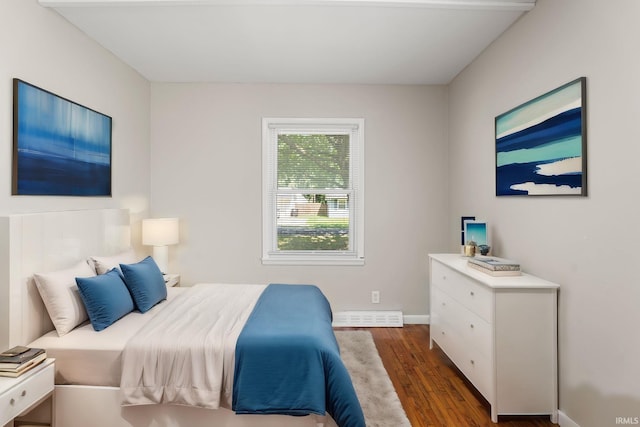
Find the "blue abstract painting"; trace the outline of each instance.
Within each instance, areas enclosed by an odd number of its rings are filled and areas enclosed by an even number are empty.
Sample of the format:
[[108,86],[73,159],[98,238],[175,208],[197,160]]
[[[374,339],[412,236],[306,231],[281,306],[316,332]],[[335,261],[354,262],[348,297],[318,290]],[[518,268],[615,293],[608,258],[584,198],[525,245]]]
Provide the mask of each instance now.
[[19,195],[111,196],[111,153],[112,119],[107,116],[34,86],[18,79],[14,79],[14,138],[12,194]]
[[496,147],[496,195],[567,195],[586,196],[586,78],[582,77],[515,108],[495,118]]

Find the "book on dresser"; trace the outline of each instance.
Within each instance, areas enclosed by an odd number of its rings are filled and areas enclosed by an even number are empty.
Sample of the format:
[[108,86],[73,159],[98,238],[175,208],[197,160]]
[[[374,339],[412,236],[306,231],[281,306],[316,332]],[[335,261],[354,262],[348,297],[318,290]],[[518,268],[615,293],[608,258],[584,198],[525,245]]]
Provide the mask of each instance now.
[[473,263],[469,262],[468,266],[473,269],[494,277],[511,276],[519,276],[522,274],[520,270],[492,270],[484,267],[478,264]]
[[503,258],[483,256],[477,257],[469,258],[467,264],[471,268],[492,276],[517,276],[521,275],[520,264],[514,261]]
[[477,256],[477,257],[468,258],[468,262],[482,267],[487,269],[499,271],[516,271],[520,270],[520,264],[514,261],[508,259],[490,256]]
[[18,354],[11,354],[12,349],[0,354],[0,376],[9,377],[17,377],[33,368],[45,360],[47,356],[45,350],[40,348],[28,348],[28,349]]

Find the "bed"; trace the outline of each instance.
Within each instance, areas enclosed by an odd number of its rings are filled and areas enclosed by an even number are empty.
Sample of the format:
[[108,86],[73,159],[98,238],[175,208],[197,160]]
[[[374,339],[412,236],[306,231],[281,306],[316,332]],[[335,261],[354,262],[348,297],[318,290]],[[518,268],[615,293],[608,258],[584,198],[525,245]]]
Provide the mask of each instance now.
[[[331,397],[332,390],[327,391],[325,408],[335,416],[324,415],[324,410],[293,407],[261,408],[254,401],[270,393],[275,397],[293,394],[291,390],[274,392],[273,382],[269,386],[269,373],[274,373],[270,381],[275,381],[288,373],[263,363],[287,355],[281,344],[292,340],[286,338],[252,337],[268,324],[275,328],[271,333],[289,329],[292,323],[286,318],[273,320],[268,313],[257,309],[285,299],[292,289],[319,292],[316,287],[284,285],[243,285],[258,295],[244,317],[241,328],[236,328],[238,353],[233,355],[233,369],[225,371],[224,392],[218,409],[208,409],[201,403],[194,406],[187,402],[176,404],[152,404],[145,402],[129,401],[123,402],[133,406],[123,406],[122,371],[127,369],[127,364],[122,364],[123,347],[133,336],[148,328],[147,318],[157,318],[192,292],[240,288],[236,285],[202,284],[191,289],[167,288],[167,299],[144,314],[133,312],[97,334],[89,324],[82,324],[60,339],[55,331],[32,278],[35,272],[55,270],[92,255],[120,253],[130,246],[131,236],[129,211],[120,209],[14,215],[2,218],[1,237],[8,242],[4,259],[9,285],[7,292],[9,304],[2,307],[2,316],[8,320],[8,327],[1,331],[7,345],[30,344],[44,347],[56,360],[55,425],[67,427],[94,426],[100,427],[163,426],[280,426],[284,427],[326,425],[364,426],[362,415],[353,415],[353,401]],[[332,348],[335,338],[332,333],[321,338],[321,366],[329,366],[330,371],[347,371],[340,361],[334,358]],[[233,382],[241,382],[259,376],[268,387],[243,401],[246,393],[235,394],[241,387]],[[328,382],[328,388],[352,386],[342,373]],[[305,387],[298,389],[317,394],[325,394],[324,388]],[[274,353],[268,357],[261,357],[270,342]],[[179,312],[167,322],[175,325],[181,318]],[[297,368],[309,372],[316,368],[308,364]],[[307,307],[297,305],[301,315]],[[299,338],[300,331],[294,331],[293,337]],[[258,388],[255,383],[244,390]],[[249,336],[249,345],[241,346]],[[344,417],[345,405],[350,407]],[[233,407],[240,415],[227,408]],[[271,294],[271,299],[263,299]]]

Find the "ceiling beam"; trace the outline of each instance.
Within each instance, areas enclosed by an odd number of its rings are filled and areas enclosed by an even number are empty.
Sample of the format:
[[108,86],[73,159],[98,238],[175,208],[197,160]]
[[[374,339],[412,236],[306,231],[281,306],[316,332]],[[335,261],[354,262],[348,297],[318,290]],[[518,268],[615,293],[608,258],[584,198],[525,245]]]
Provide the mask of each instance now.
[[373,6],[396,7],[427,7],[436,8],[459,9],[503,10],[516,11],[530,11],[535,5],[535,0],[38,0],[41,5],[47,7],[72,7],[95,6],[108,7],[131,6],[258,6],[303,6],[307,5],[320,6]]

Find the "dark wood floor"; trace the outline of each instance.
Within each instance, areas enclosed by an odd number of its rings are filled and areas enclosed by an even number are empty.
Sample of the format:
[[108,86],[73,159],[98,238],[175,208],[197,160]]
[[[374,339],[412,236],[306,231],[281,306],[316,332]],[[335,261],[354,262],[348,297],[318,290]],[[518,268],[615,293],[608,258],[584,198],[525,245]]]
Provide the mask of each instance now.
[[[433,350],[429,350],[429,325],[406,325],[402,328],[367,328],[372,334],[381,357],[409,419],[413,427],[440,426],[462,427],[485,426],[496,426],[490,420],[490,407],[486,400],[477,392],[439,348],[435,346]],[[500,417],[498,425],[508,427],[530,427],[553,426],[548,416]]]

